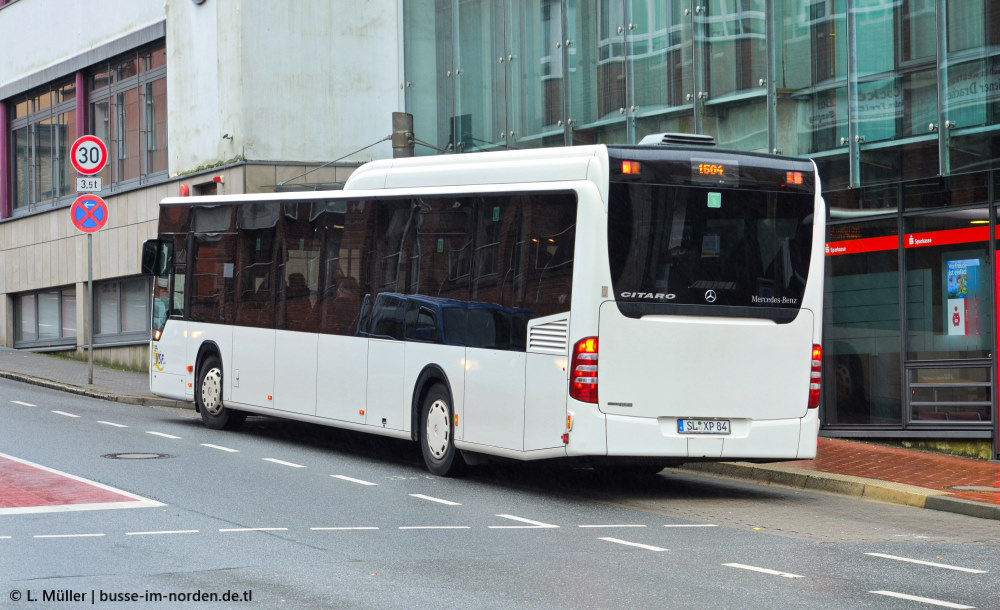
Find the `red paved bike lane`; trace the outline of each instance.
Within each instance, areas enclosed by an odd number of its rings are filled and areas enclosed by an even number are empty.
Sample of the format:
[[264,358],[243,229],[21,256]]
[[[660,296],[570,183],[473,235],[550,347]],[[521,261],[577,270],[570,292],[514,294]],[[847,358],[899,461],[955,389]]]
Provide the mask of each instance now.
[[0,453],[0,515],[37,512],[54,512],[66,510],[84,510],[157,506],[162,504],[91,481]]

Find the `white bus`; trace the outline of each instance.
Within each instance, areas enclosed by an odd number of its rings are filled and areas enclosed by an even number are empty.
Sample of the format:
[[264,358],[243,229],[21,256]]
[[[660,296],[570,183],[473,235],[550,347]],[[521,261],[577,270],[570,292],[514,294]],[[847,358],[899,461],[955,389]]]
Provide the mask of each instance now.
[[249,413],[276,416],[418,441],[430,472],[448,476],[487,455],[526,460],[579,456],[600,464],[640,463],[646,468],[703,460],[788,460],[814,457],[817,444],[824,262],[825,212],[815,165],[809,160],[719,150],[708,146],[591,146],[380,160],[358,168],[340,191],[167,198],[161,203],[158,239],[145,242],[143,272],[155,276],[149,387],[157,395],[194,402],[205,424],[212,429],[235,429]]

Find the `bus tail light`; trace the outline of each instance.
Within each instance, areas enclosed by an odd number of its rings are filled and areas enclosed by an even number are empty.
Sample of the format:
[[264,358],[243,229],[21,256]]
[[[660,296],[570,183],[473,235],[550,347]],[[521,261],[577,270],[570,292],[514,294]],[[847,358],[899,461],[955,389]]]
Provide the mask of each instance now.
[[820,345],[814,344],[812,348],[808,408],[815,408],[819,407],[821,382],[821,371],[822,349]]
[[580,402],[597,403],[598,363],[598,341],[596,337],[588,337],[577,342],[574,347],[571,365],[570,396]]

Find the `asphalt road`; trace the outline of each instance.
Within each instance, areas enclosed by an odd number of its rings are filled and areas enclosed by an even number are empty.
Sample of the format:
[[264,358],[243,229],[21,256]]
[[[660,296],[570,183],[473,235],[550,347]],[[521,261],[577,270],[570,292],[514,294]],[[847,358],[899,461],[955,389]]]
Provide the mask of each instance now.
[[[416,447],[409,443],[266,418],[253,418],[238,432],[214,432],[203,427],[193,411],[123,406],[0,379],[0,452],[138,495],[163,505],[143,508],[0,515],[0,608],[34,608],[104,607],[285,607],[662,608],[1000,608],[1000,530],[995,521],[667,470],[658,475],[619,480],[567,465],[521,463],[481,466],[462,479],[441,479],[425,472]],[[111,459],[103,456],[124,453],[165,454],[161,459]],[[212,594],[221,601],[203,603]]]

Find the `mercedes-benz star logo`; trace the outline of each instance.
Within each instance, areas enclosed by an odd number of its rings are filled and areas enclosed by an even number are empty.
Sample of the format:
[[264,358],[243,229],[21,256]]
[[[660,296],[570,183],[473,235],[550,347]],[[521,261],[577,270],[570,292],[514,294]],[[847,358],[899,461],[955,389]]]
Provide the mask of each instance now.
[[705,294],[705,300],[709,303],[713,303],[717,300],[717,296],[714,290],[708,290]]

